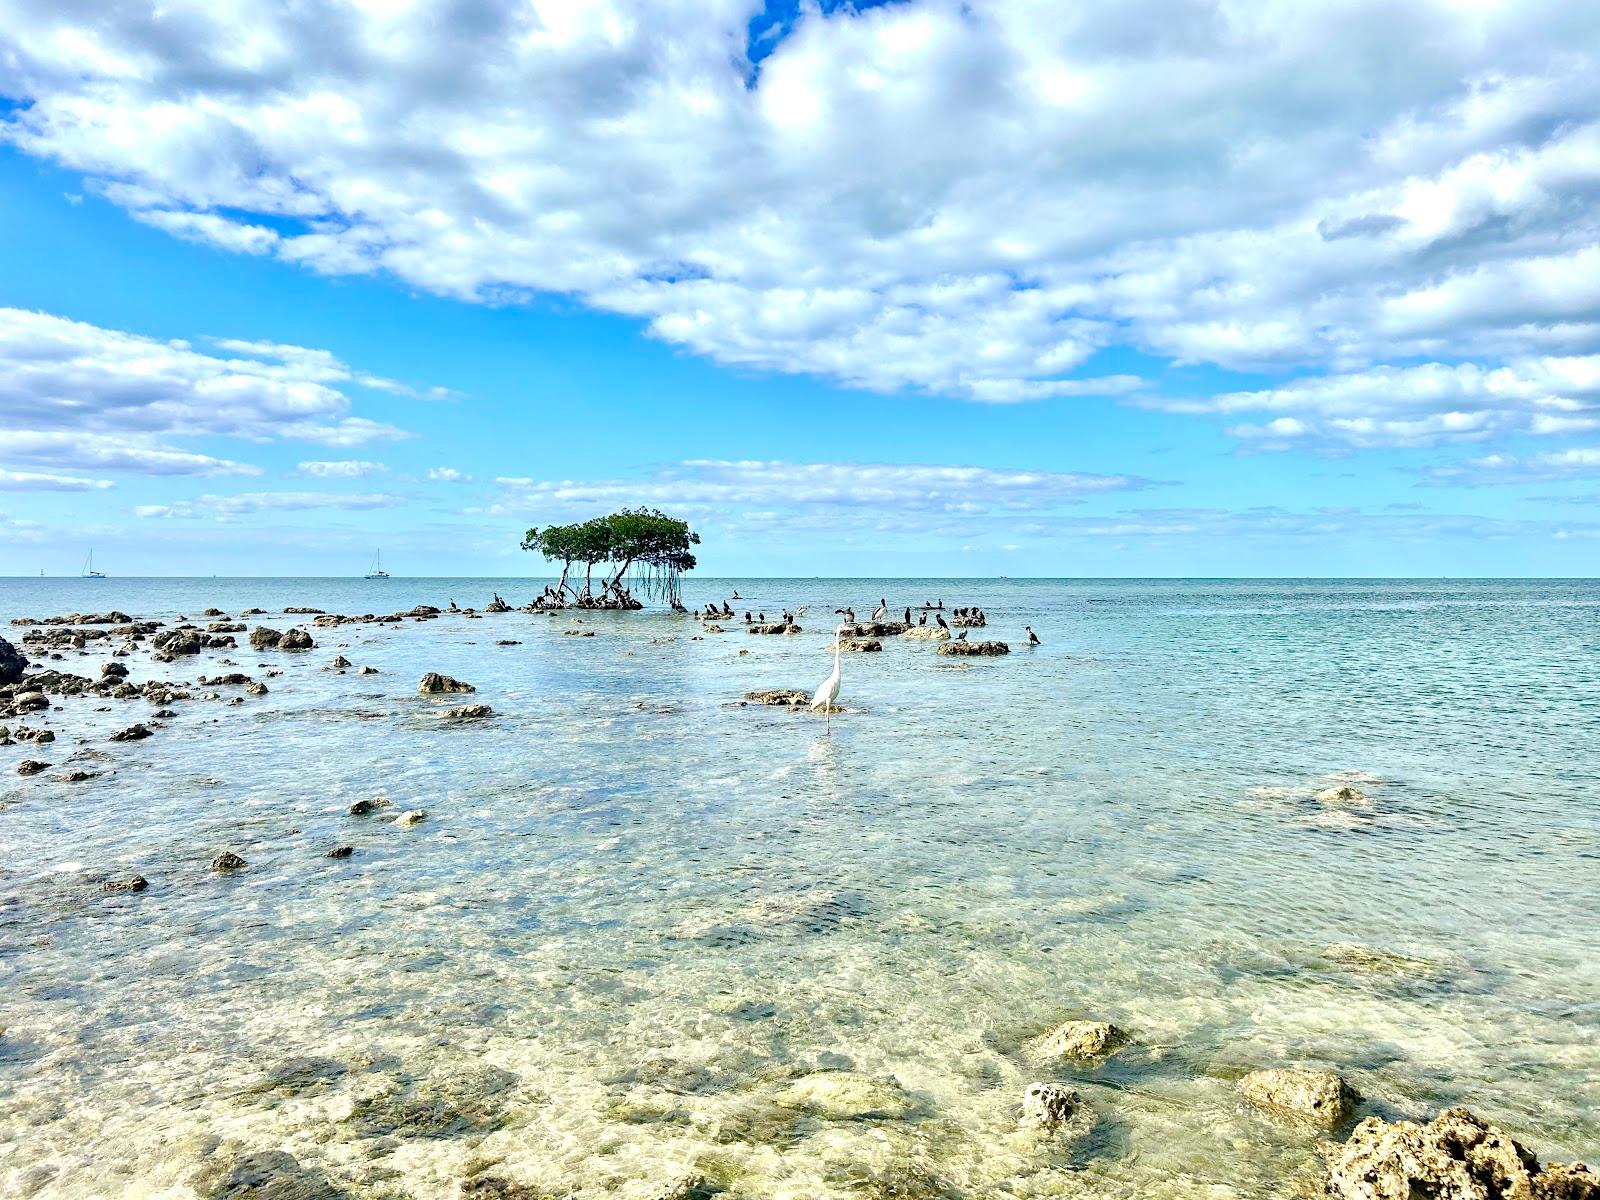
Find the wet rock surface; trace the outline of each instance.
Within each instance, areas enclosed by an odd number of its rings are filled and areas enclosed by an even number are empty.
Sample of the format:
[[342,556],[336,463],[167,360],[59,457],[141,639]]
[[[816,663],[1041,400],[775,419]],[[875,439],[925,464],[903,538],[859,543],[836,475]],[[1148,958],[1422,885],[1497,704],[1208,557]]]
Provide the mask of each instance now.
[[242,857],[231,851],[223,851],[212,860],[211,867],[213,871],[222,872],[231,872],[241,870],[247,867],[247,862]]
[[744,697],[745,701],[752,704],[792,707],[808,704],[810,699],[809,692],[793,689],[771,689],[767,690],[747,692]]
[[1342,1200],[1593,1200],[1600,1195],[1600,1176],[1582,1164],[1552,1164],[1543,1168],[1533,1153],[1502,1130],[1464,1108],[1452,1108],[1424,1124],[1411,1121],[1389,1122],[1375,1116],[1362,1120],[1343,1143],[1323,1142],[1317,1147],[1326,1164],[1325,1188],[1328,1195]]
[[422,694],[461,693],[473,693],[477,689],[472,685],[437,672],[429,672],[423,676],[418,685],[418,692]]
[[937,649],[937,653],[944,656],[985,657],[1002,656],[1010,653],[1010,648],[1007,643],[999,641],[963,641],[951,640],[942,642]]
[[1250,1072],[1239,1081],[1238,1090],[1241,1096],[1257,1109],[1281,1122],[1333,1129],[1347,1121],[1359,1099],[1359,1094],[1339,1075],[1331,1071],[1294,1068],[1271,1068]]
[[1094,1061],[1112,1052],[1126,1040],[1125,1034],[1116,1026],[1108,1022],[1076,1019],[1062,1023],[1040,1040],[1035,1049],[1037,1056],[1046,1059],[1066,1059],[1084,1062]]
[[0,637],[0,685],[14,684],[19,681],[29,664],[29,660],[8,640]]

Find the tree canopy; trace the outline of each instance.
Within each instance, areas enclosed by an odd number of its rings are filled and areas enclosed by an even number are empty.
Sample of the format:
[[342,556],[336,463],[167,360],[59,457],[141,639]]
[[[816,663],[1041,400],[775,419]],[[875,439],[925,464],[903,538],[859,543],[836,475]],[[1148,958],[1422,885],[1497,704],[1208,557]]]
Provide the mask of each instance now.
[[[562,563],[562,576],[555,590],[559,594],[571,591],[575,599],[593,598],[593,573],[596,566],[607,563],[610,573],[601,586],[600,598],[622,598],[630,593],[622,581],[628,576],[648,595],[660,594],[677,603],[680,576],[697,564],[691,547],[700,544],[700,537],[686,523],[656,510],[639,507],[578,523],[529,529],[521,542],[523,550],[538,552],[547,560]],[[582,563],[586,571],[582,593],[568,583],[572,565]]]

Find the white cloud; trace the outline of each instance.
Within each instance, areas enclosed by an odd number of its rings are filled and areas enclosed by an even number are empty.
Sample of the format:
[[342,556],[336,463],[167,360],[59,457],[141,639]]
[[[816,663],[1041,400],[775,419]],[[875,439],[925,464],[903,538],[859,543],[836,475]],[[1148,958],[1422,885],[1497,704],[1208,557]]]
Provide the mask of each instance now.
[[1192,399],[1143,400],[1143,404],[1171,411],[1233,415],[1262,412],[1266,420],[1237,424],[1229,433],[1266,449],[1295,445],[1414,446],[1523,434],[1568,434],[1600,430],[1600,355],[1524,358],[1493,369],[1470,363],[1375,368],[1364,372],[1301,379],[1268,389]]
[[253,466],[172,446],[172,438],[225,437],[254,441],[297,440],[344,447],[411,436],[386,422],[350,415],[350,399],[338,386],[352,384],[403,390],[399,384],[359,375],[327,351],[263,343],[223,341],[209,354],[184,341],[165,341],[103,328],[42,313],[0,307],[0,460],[70,468],[92,468],[161,474],[223,475],[257,473]]
[[294,492],[259,492],[228,494],[207,494],[193,500],[164,505],[141,505],[134,509],[135,515],[145,518],[210,518],[227,521],[255,513],[318,510],[339,510],[362,511],[398,506],[404,502],[402,497],[383,494],[350,494]]
[[473,477],[456,469],[447,467],[434,467],[427,470],[426,478],[430,481],[456,483],[470,482]]
[[303,461],[298,464],[297,469],[300,473],[322,478],[361,478],[385,472],[389,469],[383,463],[361,460],[345,460],[343,461]]
[[1552,482],[1600,476],[1600,447],[1574,447],[1558,451],[1519,455],[1501,453],[1479,456],[1460,463],[1431,468],[1425,472],[1425,482],[1437,486],[1454,485],[1512,484]]
[[[159,8],[0,0],[0,92],[22,101],[4,136],[24,151],[80,171],[141,220],[236,252],[275,255],[325,274],[388,273],[427,291],[493,301],[556,292],[645,321],[653,335],[730,364],[812,373],[873,389],[910,387],[992,402],[1128,390],[1131,380],[1095,369],[1099,350],[1131,348],[1167,361],[1353,373],[1404,360],[1457,361],[1600,352],[1600,7],[1566,2],[1271,5],[1190,0],[1052,5],[925,0],[825,13],[810,5],[757,65],[745,45],[754,0],[480,0],[469,19],[437,0],[401,5],[276,5],[178,0]],[[1431,436],[1426,425],[1391,431],[1402,442]]]
[[113,481],[107,480],[45,473],[21,472],[0,469],[0,490],[27,491],[91,491],[108,489],[114,486]]

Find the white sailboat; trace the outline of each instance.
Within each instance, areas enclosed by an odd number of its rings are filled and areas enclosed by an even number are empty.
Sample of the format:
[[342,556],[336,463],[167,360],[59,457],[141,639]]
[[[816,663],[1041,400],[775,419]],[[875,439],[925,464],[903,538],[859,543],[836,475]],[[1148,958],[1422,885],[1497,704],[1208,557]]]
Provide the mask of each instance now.
[[82,577],[88,579],[103,579],[107,577],[104,573],[94,569],[93,564],[93,554],[91,549],[88,555],[85,564],[81,573]]
[[381,566],[381,550],[375,553],[375,555],[372,565],[365,577],[368,579],[386,579],[390,578],[389,573],[383,570]]

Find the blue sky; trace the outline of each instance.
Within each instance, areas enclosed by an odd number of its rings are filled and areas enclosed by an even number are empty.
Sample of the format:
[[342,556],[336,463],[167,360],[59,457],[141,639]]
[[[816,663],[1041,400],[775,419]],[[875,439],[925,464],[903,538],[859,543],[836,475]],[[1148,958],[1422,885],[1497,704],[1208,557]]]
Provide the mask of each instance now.
[[[1315,20],[1203,3],[972,8],[930,0],[866,7],[421,2],[380,16],[354,5],[0,3],[0,574],[75,573],[88,549],[114,574],[357,574],[379,546],[395,574],[524,574],[540,569],[515,547],[523,528],[644,502],[689,516],[704,535],[703,570],[724,574],[1139,575],[1592,574],[1600,480],[1600,71],[1578,47],[1600,45],[1600,16],[1558,8],[1329,5]],[[1414,70],[1392,59],[1398,30],[1435,48]]]

